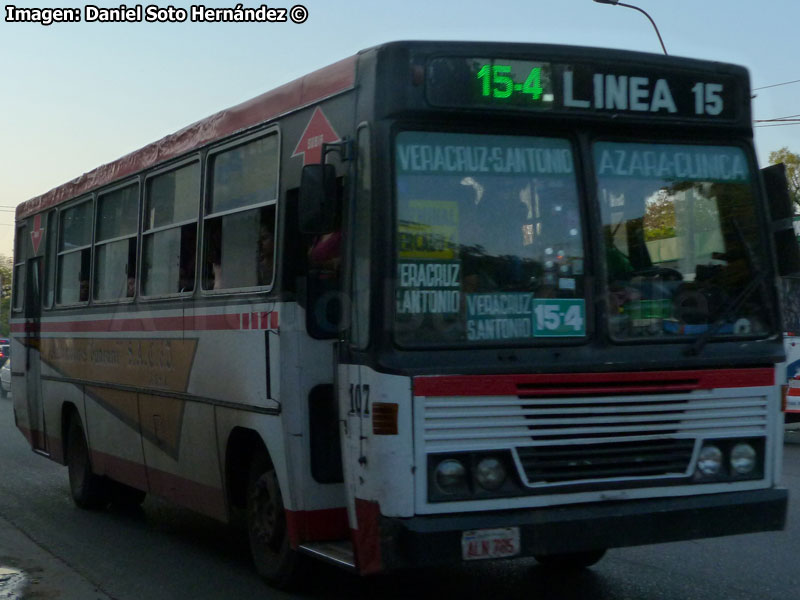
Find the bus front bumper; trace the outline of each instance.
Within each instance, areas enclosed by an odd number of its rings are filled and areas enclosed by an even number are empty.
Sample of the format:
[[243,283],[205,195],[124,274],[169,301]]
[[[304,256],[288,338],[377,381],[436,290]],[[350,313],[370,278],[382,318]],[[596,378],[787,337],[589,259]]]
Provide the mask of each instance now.
[[650,544],[784,529],[789,492],[783,488],[752,491],[577,505],[485,513],[463,513],[451,515],[422,516],[404,519],[380,517],[382,567],[387,570],[441,564],[450,564],[462,561],[462,536],[465,531],[519,527],[520,557],[589,551],[599,549]]

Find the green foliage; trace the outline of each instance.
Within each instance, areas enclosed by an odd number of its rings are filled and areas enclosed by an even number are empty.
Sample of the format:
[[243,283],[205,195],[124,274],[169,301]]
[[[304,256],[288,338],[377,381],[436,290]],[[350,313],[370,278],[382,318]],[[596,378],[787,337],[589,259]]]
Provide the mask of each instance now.
[[795,212],[800,214],[800,155],[794,153],[789,151],[788,147],[782,147],[781,149],[771,152],[768,157],[770,164],[775,164],[782,163],[785,165],[790,195],[795,205]]
[[646,241],[650,241],[675,237],[676,216],[675,211],[675,207],[673,199],[662,190],[657,197],[647,202],[644,220]]
[[10,297],[3,296],[0,300],[0,337],[9,337],[10,333],[10,327],[9,323],[10,313]]
[[645,230],[645,241],[651,241],[676,237],[676,230],[674,226],[664,226],[662,227],[654,228]]

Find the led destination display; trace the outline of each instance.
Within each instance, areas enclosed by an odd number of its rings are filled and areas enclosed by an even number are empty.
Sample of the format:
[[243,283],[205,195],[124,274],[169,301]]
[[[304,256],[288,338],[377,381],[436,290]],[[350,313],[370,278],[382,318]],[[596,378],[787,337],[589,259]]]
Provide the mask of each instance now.
[[695,76],[691,72],[666,69],[619,66],[612,69],[602,64],[570,64],[482,57],[470,58],[432,58],[427,69],[427,98],[432,105],[450,107],[475,107],[505,109],[522,109],[538,111],[615,113],[655,117],[705,119],[719,121],[732,120],[739,117],[737,83],[733,75],[721,74],[711,79],[707,73]]

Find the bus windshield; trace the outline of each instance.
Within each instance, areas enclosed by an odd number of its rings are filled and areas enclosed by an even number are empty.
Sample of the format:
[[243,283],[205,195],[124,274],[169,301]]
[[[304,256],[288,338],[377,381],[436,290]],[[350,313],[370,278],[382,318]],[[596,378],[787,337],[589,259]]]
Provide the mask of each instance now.
[[401,345],[505,342],[522,343],[538,338],[585,336],[584,245],[572,146],[567,139],[432,132],[401,132],[396,141],[397,261],[395,336]]
[[[395,338],[400,345],[533,344],[548,340],[586,337],[587,299],[585,225],[578,189],[573,146],[568,139],[457,133],[406,131],[397,136],[395,157],[397,216]],[[751,173],[745,154],[739,147],[608,142],[593,144],[597,210],[602,254],[592,264],[600,271],[608,334],[616,341],[659,340],[678,341],[700,336],[762,336],[772,330],[761,276],[767,264],[759,231]]]
[[753,195],[752,177],[744,152],[738,147],[598,142],[593,148],[606,268],[606,295],[610,334],[614,339],[667,338],[706,335],[762,335],[770,331],[762,283],[766,262],[759,234],[759,221]]

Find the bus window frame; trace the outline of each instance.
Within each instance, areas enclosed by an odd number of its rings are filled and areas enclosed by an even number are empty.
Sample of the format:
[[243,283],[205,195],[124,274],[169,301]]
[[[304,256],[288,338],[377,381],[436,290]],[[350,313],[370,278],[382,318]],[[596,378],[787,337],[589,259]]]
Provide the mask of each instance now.
[[[205,161],[201,152],[195,152],[190,155],[181,157],[177,160],[162,166],[145,174],[142,189],[142,196],[140,206],[140,221],[139,225],[140,243],[138,250],[138,257],[137,298],[145,302],[191,297],[199,288],[198,268],[200,264],[199,258],[202,247],[201,228],[202,215],[205,192]],[[175,228],[179,228],[194,223],[196,227],[194,255],[194,288],[190,291],[161,294],[145,295],[141,288],[143,274],[144,246],[145,237]],[[145,230],[145,224],[149,185],[150,181],[155,178],[191,165],[196,162],[198,164],[199,180],[199,193],[194,220],[181,221]]]
[[14,253],[12,265],[12,287],[11,310],[14,313],[23,313],[25,302],[25,280],[26,282],[25,264],[27,255],[26,248],[26,240],[27,222],[23,221],[15,226],[15,232]]
[[[56,266],[54,298],[54,306],[58,308],[67,307],[87,306],[91,303],[92,293],[92,287],[94,264],[94,233],[95,207],[96,193],[92,193],[80,197],[58,208],[58,238],[56,248]],[[59,295],[62,273],[60,261],[61,257],[72,253],[81,252],[88,248],[90,252],[89,263],[89,287],[87,300],[72,302],[59,302]],[[84,203],[91,203],[91,239],[88,245],[83,246],[65,251],[59,249],[60,243],[62,236],[62,222],[63,214]]]
[[[255,292],[272,292],[279,278],[277,272],[280,261],[280,246],[278,238],[279,222],[279,202],[281,187],[282,139],[280,124],[272,123],[265,128],[239,136],[208,148],[202,162],[201,203],[201,217],[202,225],[198,237],[198,250],[196,270],[199,275],[194,286],[199,289],[202,296],[215,297],[221,295],[245,294]],[[214,219],[223,218],[229,215],[255,210],[274,205],[272,282],[268,285],[262,285],[216,289],[207,289],[205,285],[208,222]],[[267,201],[217,212],[209,212],[213,193],[213,159],[225,152],[272,135],[277,136],[275,197]]]
[[53,208],[41,213],[46,219],[44,262],[44,274],[42,288],[42,307],[48,310],[53,309],[56,305],[55,301],[57,290],[58,237],[59,227],[59,209]]
[[[356,232],[357,208],[366,205],[369,209],[368,225],[369,231],[366,243],[369,251],[367,257],[369,262],[366,269],[369,280],[366,288],[371,289],[374,277],[372,272],[376,257],[372,251],[373,247],[372,243],[376,229],[373,223],[375,211],[374,202],[375,178],[373,170],[374,163],[373,150],[374,145],[372,128],[369,122],[358,123],[355,134],[356,148],[355,176],[347,204],[348,207],[344,215],[348,227],[344,250],[343,264],[345,268],[343,275],[344,288],[349,296],[349,316],[341,315],[349,322],[345,332],[347,344],[355,351],[364,351],[369,347],[373,337],[372,316],[374,311],[372,294],[368,294],[364,305],[358,304],[355,288],[359,284],[357,279],[356,254]],[[361,134],[366,135],[366,176],[368,180],[368,190],[362,190],[361,184],[365,165],[361,162]],[[358,332],[358,324],[366,326],[366,332]]]
[[[138,294],[139,282],[139,259],[140,245],[142,194],[141,178],[137,176],[96,192],[94,208],[92,230],[93,234],[92,241],[92,250],[90,288],[90,300],[92,305],[127,304],[134,302]],[[135,286],[133,296],[122,296],[114,298],[100,299],[95,297],[96,262],[98,256],[97,249],[103,246],[122,241],[132,239],[136,240],[137,246],[135,254],[137,263],[134,269]],[[98,241],[98,212],[100,208],[102,197],[132,186],[137,186],[137,214],[136,227],[134,233],[105,239]]]

